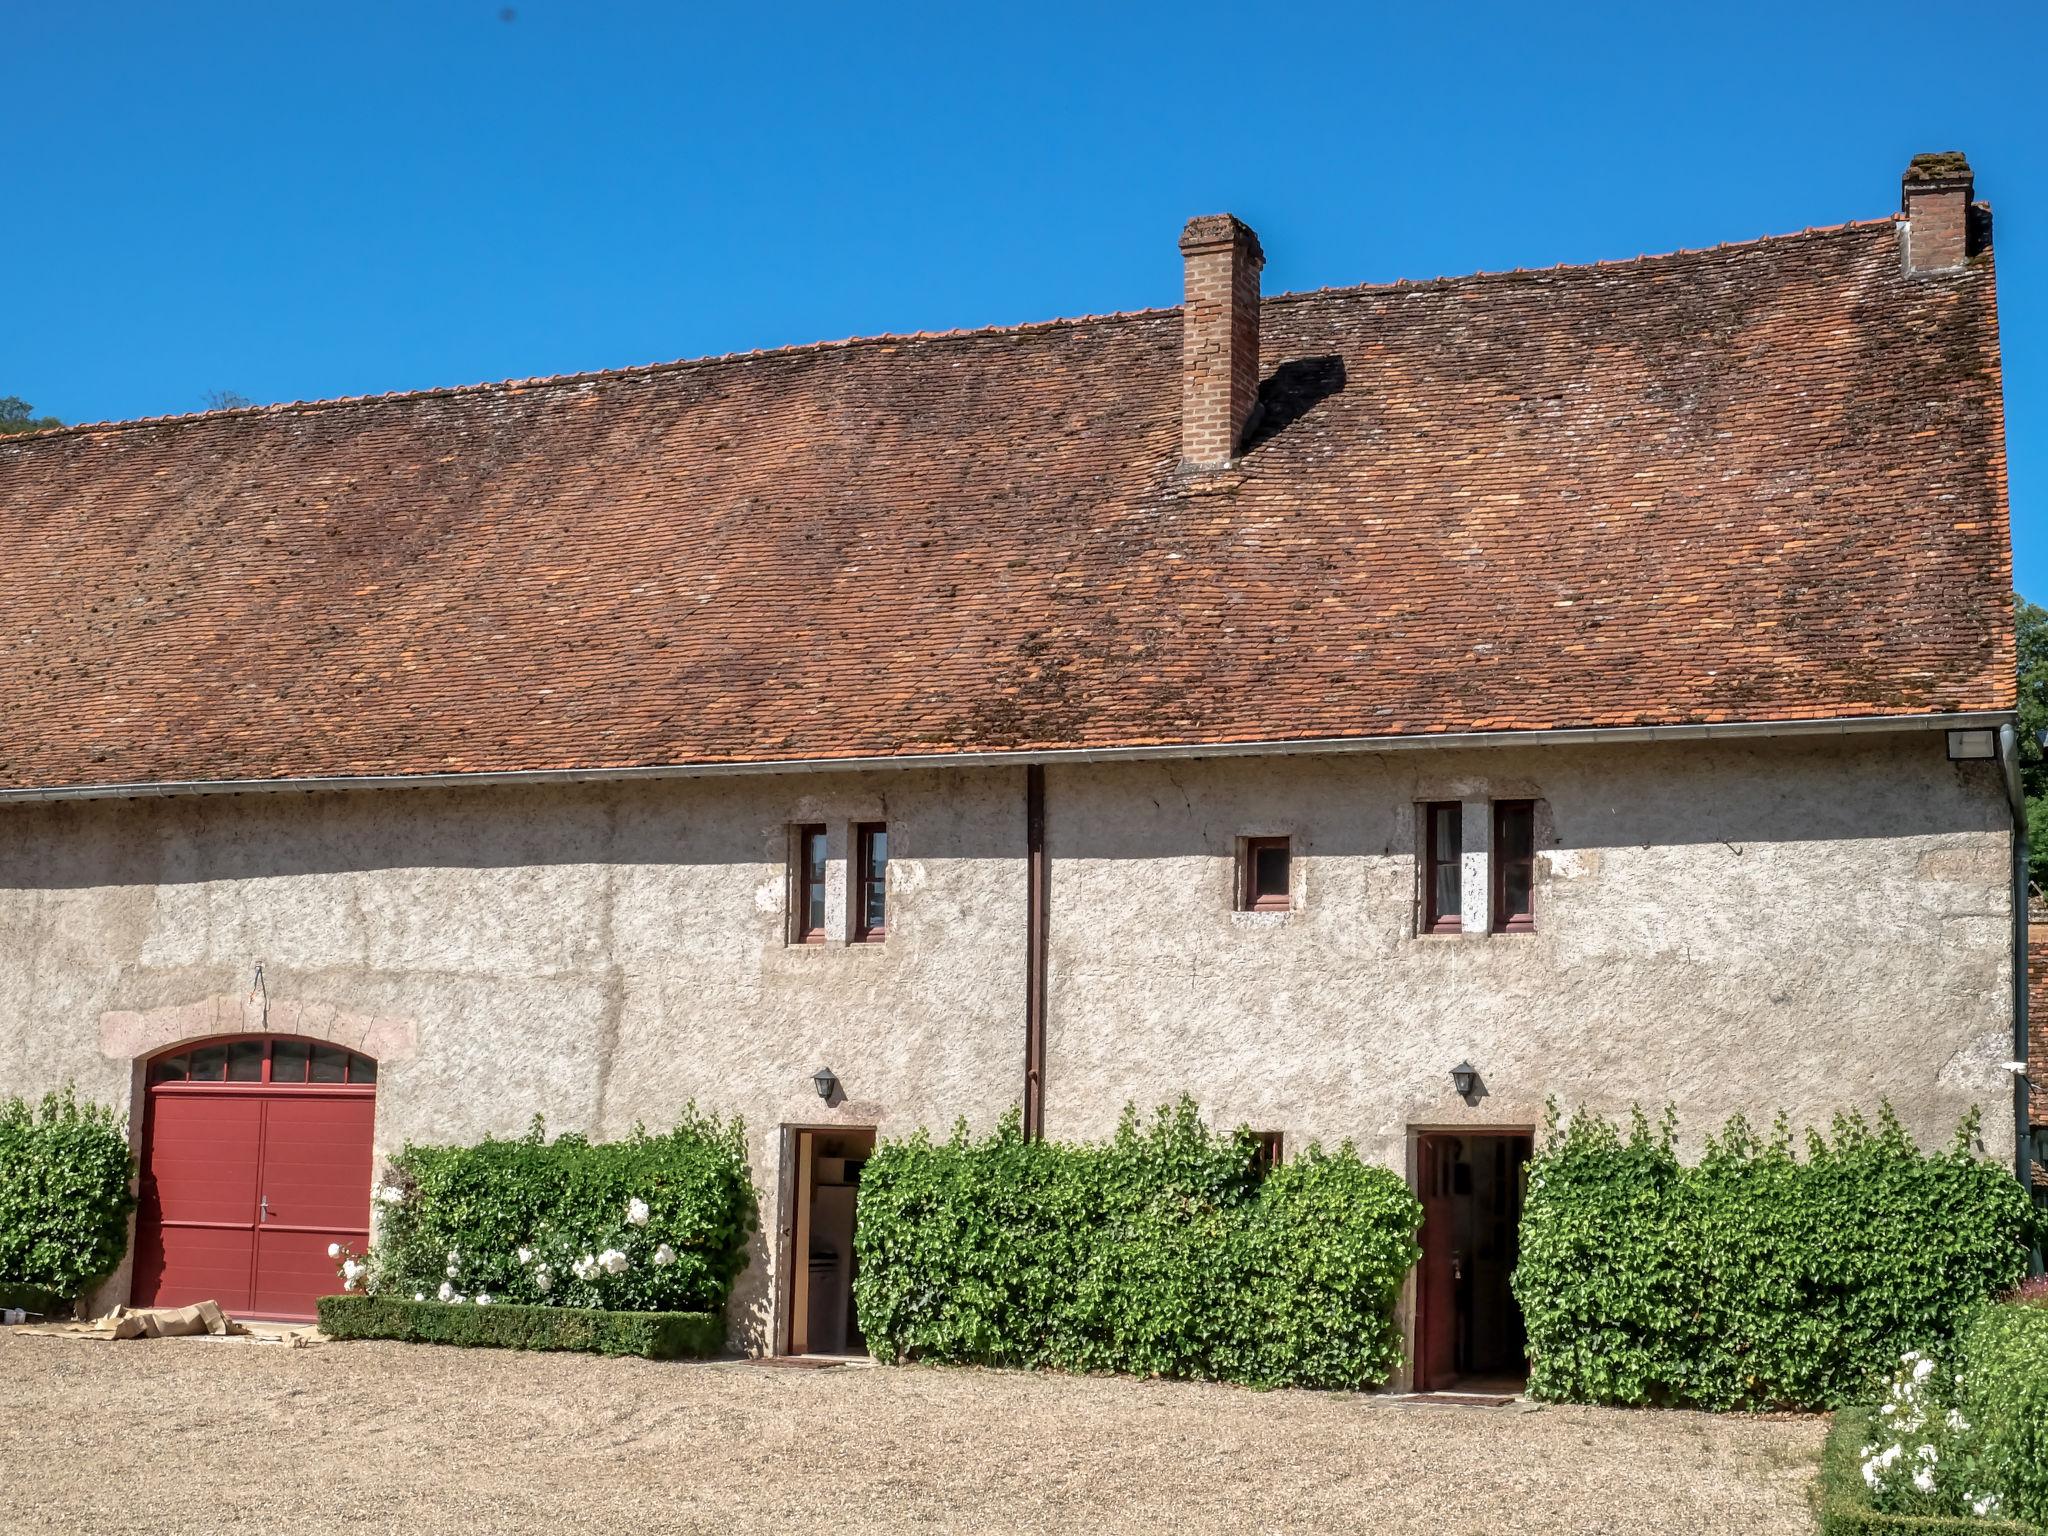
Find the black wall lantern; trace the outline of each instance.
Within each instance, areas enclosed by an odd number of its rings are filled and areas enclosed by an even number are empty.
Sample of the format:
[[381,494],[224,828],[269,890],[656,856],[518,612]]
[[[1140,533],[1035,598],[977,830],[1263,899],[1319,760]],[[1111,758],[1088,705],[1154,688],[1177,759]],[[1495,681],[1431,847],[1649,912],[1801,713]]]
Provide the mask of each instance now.
[[829,1101],[839,1086],[837,1076],[828,1068],[822,1067],[811,1077],[819,1098]]
[[1466,1060],[1461,1060],[1460,1064],[1451,1070],[1451,1076],[1455,1091],[1462,1098],[1469,1099],[1473,1096],[1478,1080],[1477,1070]]

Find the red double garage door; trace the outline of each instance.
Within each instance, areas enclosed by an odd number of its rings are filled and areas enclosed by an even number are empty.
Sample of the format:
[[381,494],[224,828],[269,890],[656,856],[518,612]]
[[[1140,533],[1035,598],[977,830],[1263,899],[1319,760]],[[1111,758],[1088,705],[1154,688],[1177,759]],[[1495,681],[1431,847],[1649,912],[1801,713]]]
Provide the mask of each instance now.
[[232,1316],[310,1321],[317,1297],[341,1289],[329,1245],[339,1242],[361,1250],[368,1242],[375,1088],[375,1064],[338,1048],[304,1041],[240,1039],[194,1047],[150,1064],[133,1294],[137,1306],[177,1306],[214,1299]]

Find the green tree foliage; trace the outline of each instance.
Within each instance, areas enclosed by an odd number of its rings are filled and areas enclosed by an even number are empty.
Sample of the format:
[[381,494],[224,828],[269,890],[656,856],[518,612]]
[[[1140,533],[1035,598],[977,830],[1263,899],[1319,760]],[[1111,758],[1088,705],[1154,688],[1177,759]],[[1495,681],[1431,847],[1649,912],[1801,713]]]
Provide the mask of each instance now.
[[1580,1114],[1560,1133],[1554,1114],[1546,1144],[1532,1164],[1513,1289],[1527,1321],[1534,1395],[1557,1400],[1729,1408],[1834,1407],[1859,1400],[1907,1347],[1943,1350],[1971,1305],[2014,1284],[2026,1273],[2032,1222],[2030,1202],[2009,1170],[1973,1155],[1974,1114],[1944,1152],[1922,1153],[1885,1105],[1874,1128],[1856,1115],[1837,1116],[1829,1136],[1808,1132],[1801,1150],[1783,1118],[1763,1141],[1737,1116],[1694,1167],[1679,1163],[1670,1112],[1655,1132],[1638,1111],[1626,1136],[1609,1121]]
[[1131,1109],[1108,1144],[1074,1145],[1023,1139],[1015,1113],[986,1140],[971,1141],[963,1124],[941,1145],[924,1133],[879,1147],[862,1170],[856,1229],[858,1316],[871,1348],[883,1358],[1230,1380],[1263,1386],[1363,1387],[1384,1381],[1401,1359],[1391,1306],[1416,1257],[1421,1205],[1393,1172],[1363,1163],[1348,1144],[1333,1153],[1313,1147],[1266,1173],[1252,1133],[1212,1134],[1186,1098],[1142,1127]]
[[[488,1295],[494,1302],[631,1311],[722,1313],[734,1280],[745,1267],[758,1212],[741,1122],[705,1117],[688,1108],[673,1131],[651,1136],[638,1128],[623,1141],[596,1144],[571,1134],[546,1142],[538,1116],[526,1138],[460,1147],[405,1146],[379,1193],[380,1228],[370,1262],[370,1283],[381,1295],[438,1297],[444,1284],[467,1299]],[[608,1251],[623,1258],[617,1269],[585,1264]]]
[[133,1163],[123,1120],[104,1106],[78,1103],[69,1088],[61,1095],[48,1095],[34,1109],[19,1096],[0,1101],[0,1286],[32,1288],[72,1300],[114,1271],[127,1248],[127,1217],[132,1207]]
[[2048,890],[2048,754],[2041,745],[2041,733],[2048,728],[2048,611],[2015,593],[2014,601],[2017,642],[2018,687],[2017,732],[2022,784],[2026,799],[2030,861],[2029,880],[2034,887]]
[[36,417],[29,402],[19,397],[5,396],[0,398],[0,436],[41,430],[62,425],[61,421],[53,416]]

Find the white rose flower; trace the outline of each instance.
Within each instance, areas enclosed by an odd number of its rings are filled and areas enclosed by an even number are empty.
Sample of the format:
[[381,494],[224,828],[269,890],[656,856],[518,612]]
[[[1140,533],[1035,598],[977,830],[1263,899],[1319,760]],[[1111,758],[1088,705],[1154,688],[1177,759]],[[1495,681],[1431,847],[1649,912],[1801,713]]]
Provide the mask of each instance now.
[[454,1264],[459,1262],[460,1256],[458,1250],[451,1248],[448,1252],[447,1258],[449,1263]]
[[538,1291],[545,1294],[551,1290],[552,1284],[551,1277],[543,1270],[535,1276],[535,1285]]
[[422,1302],[426,1299],[424,1292],[416,1292],[413,1298],[416,1302]]
[[1881,1406],[1879,1411],[1882,1416],[1890,1416],[1896,1413],[1897,1409],[1894,1403],[1887,1402]]
[[533,1256],[531,1248],[521,1246],[517,1251],[518,1260],[521,1265],[525,1265],[531,1262]]
[[2000,1499],[1996,1493],[1983,1496],[1974,1500],[1971,1505],[1973,1513],[1979,1518],[1984,1518],[1995,1512],[2000,1507]]
[[353,1259],[344,1262],[342,1266],[342,1272],[345,1278],[352,1282],[363,1273],[365,1266]]
[[627,1223],[637,1226],[645,1226],[650,1218],[650,1209],[644,1201],[638,1198],[634,1198],[628,1202]]
[[442,1302],[449,1302],[454,1294],[452,1285],[445,1281],[440,1285],[437,1295]]
[[1922,1358],[1913,1368],[1913,1380],[1916,1385],[1925,1381],[1932,1373],[1935,1368],[1934,1360]]
[[1931,1444],[1924,1444],[1919,1448],[1918,1455],[1919,1459],[1930,1465],[1937,1463],[1939,1458],[1935,1447]]
[[674,1262],[676,1257],[674,1250],[669,1244],[664,1242],[657,1249],[653,1256],[653,1263],[658,1266],[666,1266]]
[[486,1293],[478,1293],[474,1299],[475,1304],[479,1306],[487,1306],[491,1304],[491,1297]]
[[1915,1473],[1912,1480],[1915,1487],[1923,1493],[1932,1493],[1935,1488],[1935,1477],[1931,1468],[1923,1467]]
[[1862,1465],[1862,1475],[1868,1486],[1874,1489],[1878,1486],[1880,1479],[1880,1464],[1874,1459],[1866,1460]]
[[624,1252],[614,1249],[607,1249],[599,1258],[598,1262],[607,1272],[615,1275],[623,1272],[630,1267],[630,1261]]
[[327,1248],[327,1256],[334,1259],[340,1255],[341,1249],[339,1242],[330,1242]]
[[459,1274],[459,1267],[455,1264],[451,1264],[446,1267],[445,1272],[446,1276],[451,1279],[457,1278]]
[[352,1276],[345,1276],[343,1282],[344,1291],[353,1292],[356,1286],[356,1279]]

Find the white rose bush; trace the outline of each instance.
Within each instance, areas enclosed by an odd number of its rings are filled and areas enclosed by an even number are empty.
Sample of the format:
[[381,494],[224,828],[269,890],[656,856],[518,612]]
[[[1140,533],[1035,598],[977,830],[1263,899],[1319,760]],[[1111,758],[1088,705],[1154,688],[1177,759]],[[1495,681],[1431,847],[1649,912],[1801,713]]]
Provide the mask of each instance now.
[[1999,1513],[2004,1502],[1987,1476],[1970,1420],[1956,1404],[1964,1375],[1943,1369],[1934,1357],[1916,1349],[1906,1351],[1869,1423],[1870,1441],[1861,1447],[1857,1468],[1874,1507],[1889,1514],[1989,1517]]
[[363,1254],[339,1244],[330,1249],[345,1294],[424,1299],[471,1308],[520,1306],[624,1312],[722,1314],[732,1283],[745,1264],[758,1213],[740,1121],[701,1116],[691,1106],[668,1134],[651,1135],[639,1128],[621,1142],[595,1143],[571,1134],[548,1141],[538,1118],[525,1138],[460,1147],[405,1147],[372,1192],[377,1225],[373,1247]]

